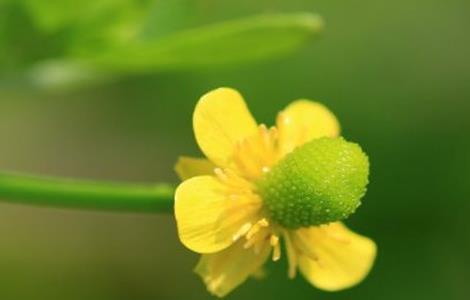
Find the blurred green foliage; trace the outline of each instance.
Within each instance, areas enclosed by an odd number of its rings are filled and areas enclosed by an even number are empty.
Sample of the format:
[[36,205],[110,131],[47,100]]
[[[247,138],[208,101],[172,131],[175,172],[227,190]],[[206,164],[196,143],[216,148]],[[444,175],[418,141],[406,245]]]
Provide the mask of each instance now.
[[[467,299],[469,295],[470,238],[468,232],[470,181],[470,84],[469,2],[460,0],[341,1],[317,0],[261,1],[231,1],[202,0],[193,2],[186,19],[184,10],[174,12],[188,22],[182,28],[172,24],[170,31],[194,28],[256,15],[312,11],[323,15],[328,25],[323,38],[292,55],[281,59],[221,68],[197,68],[182,72],[148,72],[136,74],[124,73],[118,80],[68,91],[48,91],[29,88],[23,85],[0,82],[0,162],[2,168],[56,175],[142,181],[178,180],[171,171],[178,154],[198,155],[191,128],[191,113],[199,96],[217,86],[231,86],[241,90],[258,120],[272,125],[276,113],[292,100],[303,97],[322,101],[338,115],[346,138],[360,143],[370,157],[371,171],[369,190],[360,209],[347,222],[354,230],[374,238],[379,246],[378,261],[369,277],[358,287],[338,293],[327,293],[316,290],[299,277],[292,281],[286,278],[285,260],[270,266],[268,277],[261,281],[250,280],[226,299],[457,299]],[[198,258],[179,243],[172,216],[122,215],[58,210],[2,204],[0,208],[0,299],[110,299],[211,299],[200,280],[191,271]],[[0,22],[18,25],[0,26],[2,70],[10,69],[9,81],[22,66],[48,58],[62,55],[62,47],[68,34],[48,33],[33,24],[21,1],[1,0],[1,6],[7,3],[16,15],[0,10]],[[16,55],[4,57],[5,50]]]
[[[74,1],[55,1],[25,0],[4,2],[2,10],[6,21],[0,28],[4,31],[2,45],[6,45],[3,55],[3,70],[20,66],[26,68],[33,66],[32,73],[27,76],[36,85],[48,87],[59,85],[98,81],[128,73],[149,72],[214,67],[225,67],[230,65],[264,60],[288,54],[302,46],[308,40],[322,30],[323,24],[321,17],[309,13],[269,14],[189,28],[190,8],[195,6],[197,2],[186,0],[163,1],[158,0],[81,1],[79,5]],[[23,32],[10,29],[19,27],[25,28]],[[30,51],[31,46],[35,50],[40,43],[39,51]]]

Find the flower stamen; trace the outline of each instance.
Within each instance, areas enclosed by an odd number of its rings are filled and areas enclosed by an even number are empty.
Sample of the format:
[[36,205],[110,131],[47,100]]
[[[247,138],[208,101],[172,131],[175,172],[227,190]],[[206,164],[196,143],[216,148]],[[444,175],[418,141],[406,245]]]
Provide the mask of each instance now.
[[246,235],[247,232],[251,229],[253,225],[249,222],[242,225],[242,226],[237,233],[234,234],[233,237],[232,236],[234,242],[241,238],[242,236]]
[[287,255],[288,263],[288,277],[291,279],[295,278],[296,275],[298,262],[297,251],[293,244],[290,234],[288,232],[284,232],[283,236],[285,241]]
[[272,234],[270,237],[270,245],[273,247],[272,260],[275,261],[279,260],[281,256],[281,250],[280,246],[279,237],[276,235]]
[[267,239],[270,233],[269,223],[266,218],[262,218],[249,229],[245,236],[246,241],[243,247],[246,249],[253,248],[255,253],[259,253],[266,245]]
[[256,224],[252,226],[250,230],[246,233],[246,239],[249,240],[253,239],[254,235],[258,233],[262,227],[267,227],[269,226],[269,222],[265,219],[267,218],[262,218],[264,219],[259,220]]
[[269,129],[262,123],[258,128],[257,133],[242,140],[236,144],[233,159],[235,166],[243,176],[250,180],[257,179],[270,170],[270,167],[278,160],[277,131],[274,127]]

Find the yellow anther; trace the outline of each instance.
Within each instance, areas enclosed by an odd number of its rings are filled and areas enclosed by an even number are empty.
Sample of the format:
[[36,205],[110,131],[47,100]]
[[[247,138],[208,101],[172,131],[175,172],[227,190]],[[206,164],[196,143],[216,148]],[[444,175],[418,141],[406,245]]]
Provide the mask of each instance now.
[[253,239],[253,236],[257,233],[258,233],[261,228],[262,227],[258,224],[260,223],[256,223],[256,224],[252,226],[250,230],[248,231],[246,235],[246,239],[249,240]]
[[215,167],[214,172],[218,179],[224,182],[226,182],[228,180],[228,176],[225,173],[221,168],[216,168]]
[[279,241],[279,237],[275,235],[271,235],[270,240],[270,245],[273,247],[272,260],[275,261],[279,260],[281,256],[281,250]]
[[240,237],[244,236],[250,229],[252,226],[253,225],[249,222],[241,226],[241,227],[238,231],[238,232],[233,235],[233,241],[237,241]]
[[260,224],[260,226],[265,227],[269,226],[269,223],[266,218],[264,218],[260,220],[259,219],[258,224]]
[[278,244],[279,244],[279,238],[278,236],[273,234],[273,235],[270,236],[270,245],[274,247],[275,246]]

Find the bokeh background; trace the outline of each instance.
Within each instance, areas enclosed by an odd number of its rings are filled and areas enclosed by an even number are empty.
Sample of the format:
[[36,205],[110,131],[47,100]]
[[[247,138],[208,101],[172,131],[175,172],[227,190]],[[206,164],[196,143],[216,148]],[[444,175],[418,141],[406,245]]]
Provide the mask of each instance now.
[[[197,26],[261,13],[309,11],[321,14],[327,22],[322,37],[308,43],[298,51],[281,58],[217,68],[205,67],[168,71],[124,72],[112,80],[57,88],[35,86],[24,80],[24,73],[44,57],[54,57],[60,43],[67,43],[67,31],[61,33],[62,39],[44,34],[30,16],[27,5],[37,5],[47,11],[47,1],[19,1],[1,0],[0,5],[0,165],[3,169],[44,174],[113,180],[178,182],[172,167],[180,154],[200,155],[192,135],[191,114],[198,97],[211,89],[222,86],[235,87],[243,93],[253,113],[260,122],[272,124],[276,113],[292,100],[302,97],[318,100],[330,107],[340,119],[345,137],[361,144],[371,158],[371,182],[362,207],[346,223],[355,230],[376,240],[380,249],[377,262],[369,277],[356,288],[336,293],[323,292],[311,287],[300,275],[294,280],[287,280],[285,262],[269,265],[269,277],[263,281],[249,280],[226,299],[467,299],[470,295],[470,235],[468,223],[470,208],[470,38],[470,2],[461,0],[332,1],[328,0],[190,1],[183,17],[167,13],[165,23],[180,19],[173,28]],[[191,272],[198,258],[179,243],[172,215],[148,215],[65,210],[1,203],[0,208],[0,299],[88,299],[92,300],[211,299],[198,277]]]

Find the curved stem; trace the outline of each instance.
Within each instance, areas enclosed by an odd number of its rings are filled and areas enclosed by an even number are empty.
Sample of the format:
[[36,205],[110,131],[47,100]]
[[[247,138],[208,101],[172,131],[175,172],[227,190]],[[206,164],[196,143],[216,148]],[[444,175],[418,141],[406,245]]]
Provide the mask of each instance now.
[[174,187],[168,184],[145,184],[98,182],[92,181],[27,175],[23,174],[4,172],[0,172],[0,200],[12,203],[20,203],[70,208],[76,208],[100,210],[137,212],[171,212],[173,209],[173,203]]

